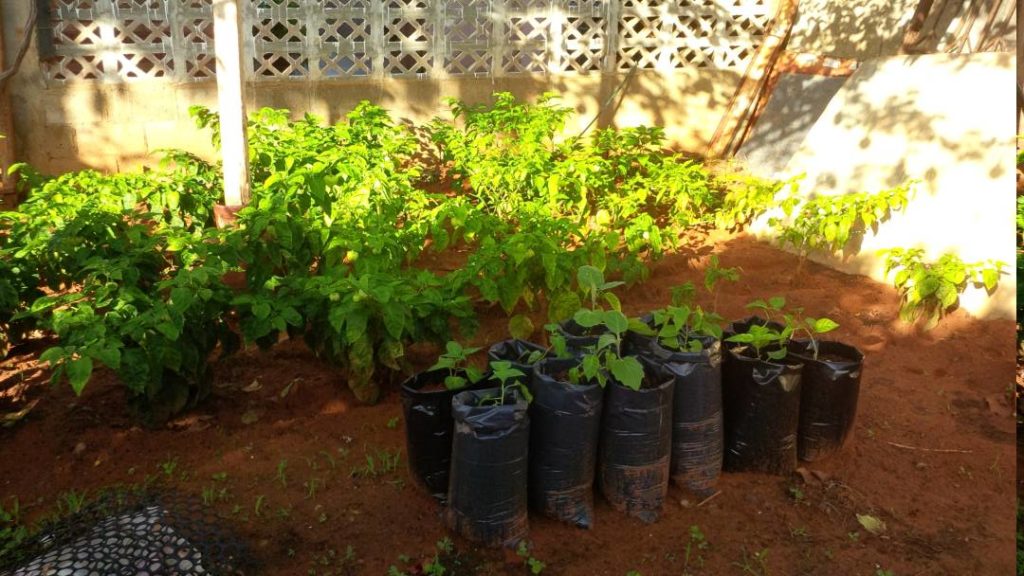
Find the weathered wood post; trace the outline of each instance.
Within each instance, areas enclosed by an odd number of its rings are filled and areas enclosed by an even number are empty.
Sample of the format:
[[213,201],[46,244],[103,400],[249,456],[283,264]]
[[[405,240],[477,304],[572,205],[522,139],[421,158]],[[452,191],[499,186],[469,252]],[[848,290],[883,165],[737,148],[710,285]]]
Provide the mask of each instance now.
[[243,94],[241,31],[242,27],[242,16],[239,0],[215,0],[213,8],[217,83],[222,156],[224,176],[224,203],[230,210],[248,204],[250,194],[249,183],[249,166],[246,127],[246,115]]

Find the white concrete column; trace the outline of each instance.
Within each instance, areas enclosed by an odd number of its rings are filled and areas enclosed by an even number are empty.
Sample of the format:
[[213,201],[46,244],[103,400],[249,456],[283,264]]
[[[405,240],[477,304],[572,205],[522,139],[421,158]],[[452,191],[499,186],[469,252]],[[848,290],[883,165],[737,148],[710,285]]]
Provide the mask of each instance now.
[[246,128],[246,117],[243,93],[241,32],[242,26],[242,15],[240,9],[240,0],[213,0],[217,88],[220,122],[221,147],[224,175],[224,203],[228,206],[241,206],[248,203],[250,194],[249,185],[249,165]]

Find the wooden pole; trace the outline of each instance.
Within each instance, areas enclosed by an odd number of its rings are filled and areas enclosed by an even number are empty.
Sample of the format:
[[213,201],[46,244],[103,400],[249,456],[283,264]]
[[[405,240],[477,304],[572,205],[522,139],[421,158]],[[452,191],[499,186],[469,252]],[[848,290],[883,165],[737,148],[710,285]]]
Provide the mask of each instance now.
[[[14,154],[15,136],[13,126],[13,119],[9,93],[10,82],[6,82],[0,89],[0,133],[3,137],[0,141],[0,209],[12,209],[16,203],[16,193],[14,189],[15,182],[13,178],[8,175],[8,169],[15,162]],[[5,18],[4,10],[0,8],[0,69],[5,69],[8,64],[4,42],[3,25]],[[26,29],[25,34],[32,33]]]
[[216,70],[220,124],[221,148],[224,176],[224,204],[229,207],[239,207],[248,203],[250,194],[249,183],[249,165],[246,126],[246,115],[243,94],[241,31],[242,27],[242,16],[239,6],[239,0],[215,0],[213,5],[215,42]]
[[708,146],[706,156],[712,158],[726,157],[735,152],[737,138],[748,120],[767,81],[773,66],[780,56],[792,30],[798,11],[799,0],[782,0],[779,4],[776,14],[762,44],[756,52],[728,106],[726,112]]

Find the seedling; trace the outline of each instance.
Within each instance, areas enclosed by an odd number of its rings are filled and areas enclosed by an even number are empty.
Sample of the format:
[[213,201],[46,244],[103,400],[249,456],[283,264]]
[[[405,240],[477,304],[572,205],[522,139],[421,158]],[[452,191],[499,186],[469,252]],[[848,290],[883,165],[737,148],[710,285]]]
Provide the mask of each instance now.
[[786,325],[794,328],[794,336],[802,332],[807,335],[813,354],[813,358],[817,361],[819,352],[819,340],[815,337],[832,331],[840,327],[836,322],[828,318],[824,318],[801,317],[802,309],[797,309],[792,312],[785,315]]
[[690,566],[692,555],[696,553],[695,563],[698,568],[703,568],[704,562],[703,556],[700,552],[707,550],[710,546],[704,534],[698,525],[691,525],[689,529],[689,540],[686,546],[684,561],[684,570]]
[[744,546],[742,549],[742,561],[739,563],[734,562],[733,564],[741,569],[744,574],[749,574],[753,576],[769,576],[769,570],[767,565],[768,549],[763,549],[750,555]]
[[176,458],[169,458],[158,465],[159,468],[165,476],[169,479],[173,476],[178,466],[178,462]]
[[[591,266],[581,266],[578,272],[578,283],[591,300],[591,308],[577,310],[573,317],[574,322],[585,329],[603,328],[603,332],[599,337],[597,344],[583,356],[580,365],[569,370],[570,382],[577,384],[584,380],[599,382],[602,387],[606,385],[609,374],[622,385],[634,390],[639,390],[643,379],[643,368],[638,359],[631,356],[622,357],[623,336],[630,327],[640,328],[644,325],[638,320],[630,321],[621,311],[621,303],[615,295],[605,291],[623,284],[619,282],[605,282],[601,271]],[[598,303],[602,298],[612,309],[606,310]]]
[[[469,384],[478,382],[482,378],[482,374],[480,370],[468,364],[469,356],[477,352],[480,348],[464,347],[456,341],[449,341],[446,345],[446,351],[429,370],[437,370],[447,369],[449,373],[444,379],[445,386],[450,390],[460,389]],[[458,375],[461,368],[464,372],[465,376]]]
[[366,462],[365,466],[353,468],[351,476],[355,477],[370,478],[376,478],[393,472],[397,470],[402,450],[396,449],[393,453],[386,449],[381,449],[372,454],[366,454]]
[[705,271],[704,280],[704,288],[713,296],[712,311],[717,311],[717,307],[719,294],[719,285],[721,281],[735,282],[739,280],[739,273],[740,269],[738,267],[728,268],[723,268],[719,266],[719,259],[717,254],[712,254],[710,258],[709,264]]
[[79,492],[74,490],[70,490],[61,494],[58,498],[58,509],[60,513],[68,515],[75,514],[81,511],[87,502],[87,491]]
[[6,558],[8,554],[19,549],[22,544],[29,534],[28,528],[22,524],[20,502],[16,497],[12,497],[10,507],[6,509],[0,504],[0,559]]
[[283,488],[287,488],[287,473],[288,459],[281,459],[277,465],[276,469],[276,473],[275,480],[279,482]]
[[671,306],[653,312],[654,330],[639,330],[638,325],[630,328],[643,334],[656,336],[660,345],[668,349],[690,352],[700,352],[703,348],[702,337],[720,339],[722,335],[722,318],[718,314],[706,312],[698,306],[692,308],[685,300],[683,296],[686,292],[685,288],[681,290],[673,289],[673,302]]
[[787,326],[781,332],[771,327],[752,324],[747,331],[727,338],[727,341],[749,345],[754,349],[757,359],[780,360],[786,357],[787,353],[786,345],[793,332],[792,328]]
[[528,569],[530,570],[530,574],[535,575],[541,574],[546,567],[545,563],[533,557],[530,552],[528,545],[525,541],[520,541],[517,547],[516,552],[519,557],[523,559]]
[[306,489],[306,498],[311,499],[315,498],[318,489],[324,485],[323,480],[316,477],[314,477],[309,480],[303,483],[303,485]]
[[522,379],[525,378],[525,374],[517,368],[512,367],[512,363],[508,361],[492,361],[490,365],[492,372],[491,378],[500,381],[500,386],[498,396],[490,396],[480,399],[479,406],[490,405],[499,406],[505,404],[509,394],[513,389],[517,389],[528,402],[532,402],[532,395]]
[[386,426],[389,429],[396,429],[398,426],[400,419],[398,416],[392,418],[387,421]]
[[265,501],[265,495],[259,495],[256,499],[254,507],[254,517],[260,518],[262,514],[262,508]]

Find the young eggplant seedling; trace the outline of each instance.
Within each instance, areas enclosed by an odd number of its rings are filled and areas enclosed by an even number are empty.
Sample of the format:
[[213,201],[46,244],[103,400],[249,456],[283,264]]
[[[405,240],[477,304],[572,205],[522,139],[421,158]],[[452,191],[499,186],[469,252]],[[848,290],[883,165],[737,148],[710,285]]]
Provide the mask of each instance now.
[[[468,364],[469,356],[477,352],[480,348],[464,347],[456,341],[449,341],[446,345],[446,351],[429,370],[448,370],[449,374],[445,377],[444,384],[450,390],[456,390],[477,382],[482,378],[482,371]],[[460,376],[460,370],[464,375]]]

